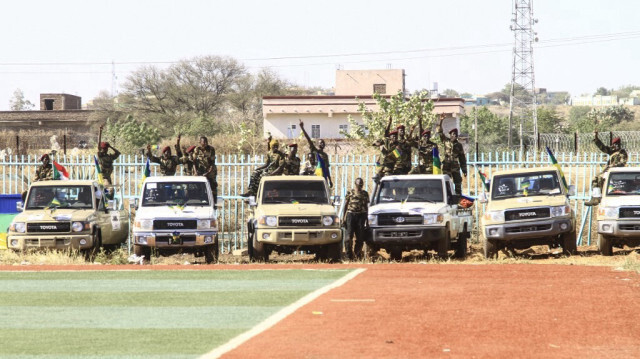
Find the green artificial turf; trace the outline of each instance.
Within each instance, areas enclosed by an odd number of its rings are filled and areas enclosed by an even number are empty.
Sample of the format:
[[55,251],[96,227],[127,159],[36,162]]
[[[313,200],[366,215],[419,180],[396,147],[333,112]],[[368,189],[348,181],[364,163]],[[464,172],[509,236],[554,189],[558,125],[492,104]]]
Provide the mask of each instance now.
[[177,271],[6,272],[0,272],[0,329],[3,334],[0,343],[0,358],[75,358],[84,357],[107,358],[192,358],[207,352],[254,326],[276,312],[314,290],[329,284],[347,274],[349,270],[241,270],[195,271]]

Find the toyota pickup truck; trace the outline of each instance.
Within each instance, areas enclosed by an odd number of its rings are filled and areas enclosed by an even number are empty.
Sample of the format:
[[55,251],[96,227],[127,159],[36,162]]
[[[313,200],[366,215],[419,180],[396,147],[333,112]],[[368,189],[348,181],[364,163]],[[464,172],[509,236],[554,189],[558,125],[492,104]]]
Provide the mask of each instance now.
[[629,167],[615,167],[604,174],[604,183],[601,200],[597,212],[598,234],[598,246],[601,253],[606,256],[612,256],[614,246],[621,248],[625,245],[632,247],[640,246],[640,169]]
[[458,204],[459,199],[455,195],[454,185],[449,175],[396,175],[398,176],[384,176],[374,190],[368,213],[369,234],[365,246],[365,256],[371,256],[381,249],[385,249],[390,255],[391,259],[398,260],[402,259],[402,251],[415,249],[427,251],[434,249],[443,258],[448,256],[448,251],[453,247],[456,258],[465,258],[467,251],[467,242],[473,226],[473,217],[470,209],[463,209]]
[[481,193],[479,201],[487,204],[480,225],[479,231],[486,258],[495,258],[501,249],[524,249],[536,245],[547,245],[551,248],[561,247],[566,254],[574,254],[576,249],[575,215],[568,198],[576,192],[574,185],[566,188],[556,167],[547,166],[535,168],[507,170],[495,172],[492,177],[489,194]]
[[134,252],[137,256],[144,256],[145,260],[150,260],[153,249],[158,254],[192,253],[197,257],[204,256],[206,263],[213,263],[218,260],[219,248],[217,222],[217,211],[211,189],[205,177],[199,176],[160,176],[145,178],[140,196],[136,201],[136,210],[133,230]]
[[271,251],[288,254],[300,251],[315,253],[319,260],[340,261],[342,252],[342,231],[335,207],[338,203],[338,198],[331,202],[326,182],[322,177],[314,176],[266,176],[261,179],[256,197],[249,197],[250,217],[247,223],[248,231],[248,248],[249,256],[252,261],[268,261]]
[[54,180],[31,183],[24,202],[17,202],[17,209],[20,213],[14,219],[10,226],[7,238],[8,248],[19,251],[37,248],[64,249],[82,250],[90,259],[101,246],[112,250],[127,240],[129,233],[129,213],[123,206],[121,199],[112,187],[114,193],[111,200],[107,200],[103,187],[91,180]]

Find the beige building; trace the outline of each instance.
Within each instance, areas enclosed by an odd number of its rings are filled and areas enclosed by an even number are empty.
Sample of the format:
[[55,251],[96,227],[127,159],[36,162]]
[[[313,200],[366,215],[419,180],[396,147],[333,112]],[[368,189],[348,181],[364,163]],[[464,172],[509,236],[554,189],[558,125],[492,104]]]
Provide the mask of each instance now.
[[[404,92],[404,70],[369,70],[365,71],[337,70],[336,77],[336,96],[263,96],[263,126],[265,138],[269,133],[275,138],[297,138],[300,134],[299,121],[303,120],[307,133],[313,138],[323,138],[334,139],[344,137],[340,131],[349,132],[349,115],[359,124],[364,124],[357,106],[363,101],[370,111],[379,111],[377,103],[372,96],[375,91],[386,96],[396,95],[398,91]],[[447,132],[453,128],[459,128],[459,118],[464,112],[464,100],[459,98],[434,98],[434,113],[443,113],[447,114],[443,127]]]

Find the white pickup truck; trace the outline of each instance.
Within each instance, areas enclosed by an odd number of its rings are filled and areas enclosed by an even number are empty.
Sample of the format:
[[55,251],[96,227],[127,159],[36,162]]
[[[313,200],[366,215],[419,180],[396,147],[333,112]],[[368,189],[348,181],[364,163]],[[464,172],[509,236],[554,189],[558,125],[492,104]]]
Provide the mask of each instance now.
[[214,199],[208,182],[204,176],[165,176],[163,177],[149,177],[145,179],[140,197],[136,199],[136,209],[133,232],[135,254],[149,260],[153,248],[160,254],[172,254],[182,252],[194,253],[197,257],[204,255],[206,263],[217,262],[219,251],[217,220],[217,211],[214,205]]
[[368,221],[370,229],[365,249],[365,256],[369,256],[384,248],[394,260],[402,259],[402,251],[417,249],[427,251],[433,249],[442,257],[446,257],[450,248],[454,248],[456,258],[465,258],[467,251],[467,242],[473,226],[473,217],[470,209],[462,209],[458,204],[458,199],[455,195],[453,182],[448,175],[400,175],[383,177],[379,185],[375,188],[369,209]]
[[613,246],[621,248],[625,245],[632,247],[640,246],[640,169],[631,167],[616,167],[609,170],[604,176],[605,183],[600,204],[599,204],[597,217],[598,225],[598,247],[602,254],[606,256],[613,255]]

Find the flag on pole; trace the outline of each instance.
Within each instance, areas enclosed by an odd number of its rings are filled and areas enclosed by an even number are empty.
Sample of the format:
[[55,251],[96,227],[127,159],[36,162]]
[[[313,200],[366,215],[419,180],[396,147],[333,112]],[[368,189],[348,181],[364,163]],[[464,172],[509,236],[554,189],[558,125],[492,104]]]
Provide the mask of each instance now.
[[488,178],[484,173],[479,170],[481,169],[477,169],[477,171],[482,182],[486,191],[488,191],[490,190],[489,186],[490,187]]
[[55,161],[53,161],[53,179],[56,180],[69,180],[69,175],[67,171],[64,166],[61,165]]
[[553,153],[547,145],[546,150],[549,156],[551,162],[558,170],[560,174],[562,182],[563,185],[566,190],[569,188],[565,178],[564,174],[560,165],[557,161]]
[[442,174],[441,163],[438,150],[435,146],[432,151],[433,163],[433,171],[432,169],[433,174]]
[[144,183],[145,179],[151,175],[150,170],[150,162],[149,158],[147,158],[145,166],[143,173],[142,179],[140,185],[141,187],[143,183]]
[[99,163],[97,158],[98,157],[94,155],[94,161],[97,175],[98,179],[98,183],[101,185],[104,185],[104,180]]

